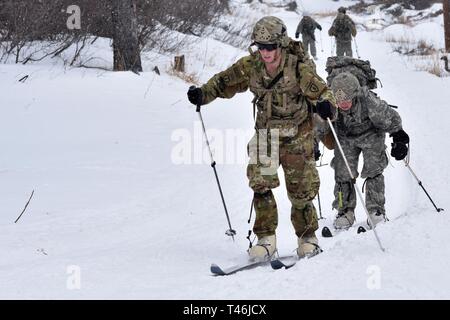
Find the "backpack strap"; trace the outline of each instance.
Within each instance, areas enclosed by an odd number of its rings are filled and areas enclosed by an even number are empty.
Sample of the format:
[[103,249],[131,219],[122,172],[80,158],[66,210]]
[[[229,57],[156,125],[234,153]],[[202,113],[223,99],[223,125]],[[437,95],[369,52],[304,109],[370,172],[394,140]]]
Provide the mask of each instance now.
[[[265,89],[268,90],[272,89],[284,75],[284,70],[282,70],[276,77],[272,79],[272,80]],[[253,100],[253,114],[254,120],[256,117],[256,104],[259,100],[264,99],[265,95],[265,94],[258,98],[256,96]]]

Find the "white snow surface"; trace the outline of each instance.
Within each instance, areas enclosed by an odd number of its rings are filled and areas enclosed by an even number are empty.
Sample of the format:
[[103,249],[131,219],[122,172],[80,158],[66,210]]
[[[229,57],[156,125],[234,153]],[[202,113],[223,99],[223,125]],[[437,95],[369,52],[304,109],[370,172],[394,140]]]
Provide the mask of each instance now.
[[[438,213],[403,163],[392,160],[385,172],[388,222],[376,228],[386,252],[380,251],[372,231],[358,236],[355,229],[330,239],[318,237],[324,252],[310,260],[301,261],[291,269],[275,271],[267,266],[225,277],[213,277],[209,271],[210,263],[227,267],[246,259],[248,218],[252,194],[247,182],[245,148],[252,133],[251,93],[238,94],[231,100],[218,99],[201,110],[218,162],[217,169],[233,226],[237,233],[234,241],[223,233],[228,227],[216,183],[199,127],[198,115],[185,97],[189,84],[167,73],[172,58],[150,53],[143,57],[147,71],[138,76],[130,72],[115,73],[89,69],[67,69],[59,64],[47,61],[30,65],[5,64],[0,67],[0,85],[2,96],[0,111],[0,209],[0,299],[369,299],[450,299],[449,212]],[[448,153],[450,80],[415,70],[376,33],[360,30],[357,37],[359,53],[363,59],[370,60],[383,84],[376,92],[389,103],[398,106],[405,130],[411,137],[410,165],[438,206],[450,210]],[[203,82],[247,53],[211,39],[204,39],[187,50],[188,72],[196,73]],[[279,210],[278,247],[280,254],[288,254],[295,250],[297,242],[290,220],[290,204],[283,184],[274,191]],[[333,170],[328,166],[318,168],[321,178],[320,200],[324,218],[319,224],[331,224],[335,213],[331,209],[334,181]],[[325,78],[325,62],[332,49],[332,42],[326,34],[331,22],[330,17],[319,20],[323,27],[321,41],[318,34],[318,73]],[[292,37],[300,17],[298,14],[275,8],[264,9],[285,21]],[[309,0],[303,4],[312,13],[334,10],[344,2]],[[189,139],[193,150],[183,165],[177,152],[181,139]],[[219,141],[234,132],[240,132],[240,141],[234,145],[228,141],[222,150]],[[33,189],[34,195],[21,219],[15,223]],[[357,221],[365,221],[365,214],[360,204],[357,209]],[[334,154],[326,149],[322,163],[329,163]],[[161,77],[150,71],[156,62],[160,63]],[[237,161],[224,161],[223,156],[235,152]],[[204,161],[196,161],[199,157],[195,150],[204,152]],[[30,76],[25,82],[18,82],[25,74]],[[390,28],[390,32],[401,33],[401,29]]]

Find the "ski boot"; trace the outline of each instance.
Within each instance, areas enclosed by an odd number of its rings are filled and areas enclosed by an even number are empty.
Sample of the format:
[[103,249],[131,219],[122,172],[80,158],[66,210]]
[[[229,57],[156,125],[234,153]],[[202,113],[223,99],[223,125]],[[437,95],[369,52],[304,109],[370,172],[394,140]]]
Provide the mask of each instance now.
[[249,256],[250,256],[250,260],[256,261],[260,261],[269,260],[275,252],[276,250],[276,235],[269,235],[271,236],[267,236],[259,238],[257,244],[248,250]]
[[305,257],[309,258],[321,252],[323,252],[322,251],[318,244],[318,240],[316,236],[313,233],[313,235],[308,237],[308,236],[299,237],[298,239],[298,243],[297,254],[300,258],[304,258]]
[[385,214],[379,211],[377,211],[369,213],[370,219],[367,220],[367,223],[370,229],[372,229],[371,219],[375,226],[379,223],[381,222],[385,222],[388,220]]
[[348,208],[345,212],[341,212],[337,215],[335,220],[333,224],[335,229],[340,230],[346,230],[348,229],[354,224],[355,220],[355,215],[353,210]]

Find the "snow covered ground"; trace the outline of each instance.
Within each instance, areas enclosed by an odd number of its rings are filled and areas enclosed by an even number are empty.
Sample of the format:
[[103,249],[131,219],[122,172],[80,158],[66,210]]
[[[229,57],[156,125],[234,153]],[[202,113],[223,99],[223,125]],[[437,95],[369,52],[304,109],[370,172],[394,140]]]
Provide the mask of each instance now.
[[[446,212],[438,213],[403,164],[392,159],[386,172],[387,210],[390,222],[377,228],[386,253],[380,252],[372,232],[357,236],[354,231],[329,239],[319,237],[324,253],[308,261],[302,261],[289,270],[274,271],[264,267],[227,277],[211,277],[209,267],[212,262],[227,266],[246,259],[248,216],[252,194],[247,185],[245,147],[252,132],[251,93],[239,94],[231,100],[218,100],[203,108],[203,116],[215,150],[218,171],[233,226],[237,233],[235,243],[224,234],[227,224],[212,170],[204,146],[195,108],[186,100],[187,83],[165,73],[172,58],[149,53],[144,60],[147,67],[160,63],[161,77],[149,71],[140,75],[79,69],[70,70],[49,62],[24,66],[8,64],[0,66],[0,88],[2,99],[0,110],[0,209],[0,298],[9,299],[330,299],[449,299],[450,276],[448,269],[450,258],[449,236],[450,218]],[[360,56],[371,62],[384,86],[375,91],[389,103],[397,106],[411,140],[411,166],[438,205],[450,211],[448,148],[449,125],[450,78],[439,78],[428,73],[416,71],[383,40],[379,33],[360,30],[357,41]],[[246,52],[208,38],[187,53],[188,71],[195,73],[203,83],[216,72],[225,68]],[[278,232],[279,252],[286,255],[296,249],[296,238],[289,219],[290,205],[283,185],[275,191],[280,214]],[[331,211],[333,172],[329,166],[318,168],[322,181],[320,193],[323,217],[322,224],[331,223],[335,213]],[[331,22],[331,17],[318,20],[323,26],[322,37],[318,39],[318,73],[325,77],[324,64],[332,49],[332,43],[326,34]],[[308,0],[302,3],[310,13],[333,11],[344,2]],[[265,7],[263,11],[278,16],[285,21],[292,37],[300,17],[295,13]],[[35,193],[22,218],[14,223],[33,189]],[[323,163],[329,163],[333,153],[325,149]],[[358,206],[357,221],[366,219],[363,210]],[[25,75],[30,77],[23,83],[17,81]]]

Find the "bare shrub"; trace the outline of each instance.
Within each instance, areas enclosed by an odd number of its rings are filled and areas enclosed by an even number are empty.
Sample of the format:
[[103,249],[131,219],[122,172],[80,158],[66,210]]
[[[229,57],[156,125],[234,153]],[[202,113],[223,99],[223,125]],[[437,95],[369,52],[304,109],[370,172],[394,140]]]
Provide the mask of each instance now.
[[399,17],[403,14],[404,10],[401,6],[398,6],[393,9],[388,10],[386,11],[394,17]]
[[425,71],[438,77],[446,77],[450,75],[444,68],[441,60],[438,53],[436,53],[428,57],[419,64],[416,63],[416,70],[423,71]]
[[[421,10],[426,9],[430,7],[435,3],[442,2],[439,0],[375,0],[367,2],[361,0],[360,2],[354,5],[349,7],[350,10],[357,13],[361,13],[365,12],[368,7],[375,5],[381,5],[381,10],[388,10],[386,11],[394,16],[394,17],[399,16],[402,14],[403,9],[410,9]],[[393,9],[389,9],[396,4],[398,6]]]
[[334,17],[338,14],[337,13],[336,11],[325,11],[323,12],[316,13],[315,12],[314,17],[321,18]]
[[192,73],[180,72],[175,70],[173,65],[171,65],[166,71],[169,75],[177,77],[188,83],[198,86],[200,85],[200,83],[198,75],[196,73]]
[[435,54],[437,50],[434,45],[428,42],[424,39],[417,40],[411,37],[404,36],[398,37],[392,36],[394,35],[390,35],[385,38],[385,41],[391,44],[393,51],[403,55],[418,56],[425,56]]
[[[173,32],[190,35],[202,35],[208,27],[216,21],[220,13],[229,11],[229,0],[130,0],[125,4],[124,0],[77,0],[76,4],[81,8],[81,30],[69,30],[66,25],[68,17],[66,10],[68,6],[73,4],[73,0],[54,0],[50,1],[34,0],[2,0],[0,4],[0,61],[5,61],[13,57],[15,63],[24,63],[41,60],[47,57],[58,57],[66,50],[75,46],[75,53],[68,63],[75,65],[81,54],[90,44],[90,39],[100,37],[124,40],[117,42],[113,41],[115,67],[120,64],[120,60],[116,60],[116,53],[118,57],[131,56],[131,60],[136,59],[135,54],[127,53],[128,48],[135,46],[128,39],[134,39],[135,30],[138,48],[132,50],[139,51],[144,47],[160,50],[172,50],[184,44],[173,39]],[[136,23],[131,19],[121,19],[128,17],[127,13],[119,19],[116,14],[119,7],[124,11],[129,10],[128,2],[135,6],[131,14],[136,15]],[[119,23],[127,28],[117,28]],[[124,30],[132,32],[124,34]]]

